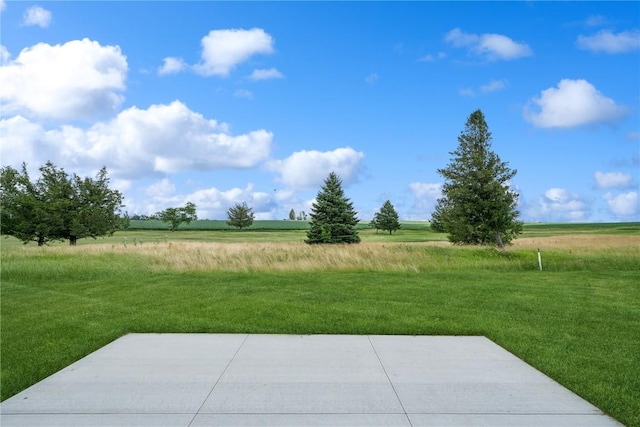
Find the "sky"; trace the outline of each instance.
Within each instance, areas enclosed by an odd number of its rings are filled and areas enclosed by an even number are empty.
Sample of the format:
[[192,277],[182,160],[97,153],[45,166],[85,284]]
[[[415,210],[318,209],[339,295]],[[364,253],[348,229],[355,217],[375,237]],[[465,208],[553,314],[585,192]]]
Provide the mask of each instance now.
[[517,173],[509,184],[519,195],[520,219],[526,222],[601,222],[640,221],[640,2],[192,2],[0,1],[0,164],[17,168],[25,161],[33,181],[46,161],[82,176],[95,176],[100,167],[107,166],[111,187],[122,192],[128,215],[152,213],[194,202],[200,219],[225,219],[228,208],[246,201],[258,219],[288,219],[290,210],[308,213],[328,173],[336,171],[361,220],[366,221],[389,199],[402,220],[429,220],[444,181],[437,171],[447,166],[469,115],[480,108],[492,134],[492,150]]

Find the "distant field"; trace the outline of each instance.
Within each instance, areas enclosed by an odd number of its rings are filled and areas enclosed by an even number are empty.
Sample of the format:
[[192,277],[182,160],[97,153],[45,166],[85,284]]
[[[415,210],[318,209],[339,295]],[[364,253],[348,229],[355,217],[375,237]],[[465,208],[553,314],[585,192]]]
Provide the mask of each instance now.
[[[128,332],[463,335],[484,335],[629,426],[640,425],[640,223],[612,224],[527,224],[523,236],[503,253],[491,248],[451,246],[444,235],[431,232],[425,223],[416,223],[391,234],[362,229],[361,245],[304,245],[305,230],[280,229],[240,231],[205,229],[175,231],[130,229],[106,238],[80,240],[77,248],[63,242],[42,248],[6,237],[0,240],[1,269],[0,276],[1,400],[7,398]],[[541,248],[545,270],[539,272],[536,249]]]
[[[309,221],[273,220],[256,220],[247,230],[305,230],[309,229]],[[197,220],[190,223],[180,225],[179,230],[238,230],[234,227],[227,225],[226,220]],[[134,230],[169,230],[169,226],[164,222],[157,220],[131,220],[129,229]],[[429,228],[429,223],[422,221],[406,221],[401,223],[403,228],[409,230],[424,230]],[[356,229],[370,229],[369,221],[362,221],[357,225]]]
[[[555,234],[569,232],[604,232],[609,233],[613,232],[640,231],[640,222],[629,222],[625,223],[525,223],[524,228],[525,233],[548,233]],[[309,226],[309,221],[273,220],[255,220],[252,226],[248,227],[249,230],[268,230],[272,231],[287,230],[307,230]],[[238,230],[234,227],[228,226],[225,220],[197,220],[187,224],[181,224],[178,230]],[[169,230],[168,224],[158,220],[131,220],[129,230]],[[431,224],[427,221],[401,221],[401,230],[429,230]],[[361,221],[356,227],[360,230],[372,229],[369,225],[370,221]]]

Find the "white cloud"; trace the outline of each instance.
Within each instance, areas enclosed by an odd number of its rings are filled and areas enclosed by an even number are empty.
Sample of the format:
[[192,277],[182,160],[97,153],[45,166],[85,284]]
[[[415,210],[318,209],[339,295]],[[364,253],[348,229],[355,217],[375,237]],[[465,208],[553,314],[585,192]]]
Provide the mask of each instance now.
[[6,5],[5,0],[0,0],[0,12],[2,12],[6,9]]
[[153,184],[148,187],[145,191],[146,194],[153,197],[166,197],[170,196],[175,192],[176,188],[174,184],[167,178],[165,178]]
[[257,219],[273,219],[277,205],[270,194],[263,192],[254,190],[254,185],[250,183],[244,188],[234,188],[224,191],[218,189],[213,187],[196,191],[190,194],[180,196],[181,201],[184,203],[188,201],[195,203],[198,208],[198,216],[202,218],[217,219],[226,219],[228,209],[237,203],[245,202],[253,211]]
[[254,28],[250,30],[236,29],[213,30],[201,40],[202,48],[202,62],[194,67],[195,71],[206,76],[212,75],[227,76],[234,67],[256,54],[270,54],[274,52],[273,46],[274,42],[272,37],[262,29],[258,28]]
[[480,92],[485,93],[494,92],[500,90],[501,90],[507,87],[507,82],[504,80],[492,80],[488,83],[480,86]]
[[501,90],[507,87],[507,82],[504,80],[496,80],[494,79],[486,84],[482,85],[476,90],[470,87],[462,88],[458,90],[459,95],[473,97],[478,93],[476,92],[485,93],[489,93]]
[[[44,144],[36,145],[36,141],[41,141],[45,134],[44,130],[41,125],[33,123],[21,116],[17,116],[5,119],[0,119],[0,149],[2,165],[7,166],[19,167],[23,161],[32,166],[34,170],[46,161],[50,151]],[[40,162],[39,155],[43,155],[44,161]]]
[[123,179],[113,179],[115,180],[111,180],[111,182],[110,187],[114,189],[123,193],[130,189],[132,186],[132,181]]
[[585,22],[585,25],[590,26],[599,26],[604,25],[608,23],[608,21],[605,16],[599,15],[592,15],[587,18]]
[[446,53],[442,52],[438,52],[436,55],[428,54],[418,59],[418,62],[434,62],[438,60],[442,59],[446,57]]
[[597,170],[594,175],[596,182],[596,188],[600,189],[623,188],[627,188],[631,185],[632,181],[632,175],[628,173],[614,172],[604,173]]
[[471,97],[475,96],[475,92],[472,88],[468,87],[464,88],[462,88],[458,90],[458,94],[461,96],[466,96]]
[[636,220],[636,221],[640,219],[638,216],[640,211],[638,196],[638,192],[629,192],[615,196],[609,192],[602,197],[607,203],[611,213],[619,218],[624,218]]
[[376,83],[379,77],[378,74],[374,73],[373,73],[365,77],[365,82],[370,85],[372,85]]
[[101,46],[98,42],[85,39],[71,41],[61,45],[38,44],[21,51],[17,58],[0,67],[0,98],[3,102],[4,113],[19,113],[57,119],[68,119],[75,120],[115,112],[122,102],[124,97],[119,93],[125,89],[125,81],[128,68],[126,59],[118,46]]
[[[0,121],[0,143],[3,148],[3,164],[20,164],[22,158],[31,158],[42,164],[48,159],[61,166],[91,168],[107,165],[109,172],[119,178],[133,178],[163,173],[168,174],[191,170],[202,171],[222,169],[238,169],[254,167],[269,158],[273,134],[265,130],[258,130],[235,136],[230,134],[227,125],[218,123],[190,110],[178,100],[168,105],[153,105],[145,110],[134,107],[124,110],[109,122],[98,122],[86,130],[71,126],[62,126],[58,129],[48,130],[21,117]],[[5,145],[10,148],[7,154],[4,150]]]
[[253,71],[249,78],[256,81],[261,80],[284,78],[283,74],[275,68],[271,68],[269,69],[257,69]]
[[302,189],[319,188],[330,172],[335,172],[342,180],[344,185],[348,185],[356,180],[361,169],[364,156],[363,152],[358,152],[348,147],[325,152],[315,151],[298,151],[283,160],[278,160],[270,162],[270,168],[280,174],[280,181],[291,188]]
[[551,188],[545,192],[544,196],[540,197],[536,204],[531,205],[526,208],[526,215],[534,221],[548,221],[555,222],[572,221],[570,222],[582,221],[588,218],[591,214],[589,205],[577,194],[573,193],[561,188]]
[[28,26],[38,26],[42,28],[45,28],[49,26],[52,17],[51,12],[39,6],[33,6],[26,10],[23,16],[23,25]]
[[591,36],[578,36],[576,43],[578,48],[595,52],[602,52],[611,54],[628,52],[640,49],[640,30],[636,29],[617,33],[614,33],[610,30],[602,30]]
[[184,62],[182,58],[168,57],[163,59],[163,65],[158,69],[158,73],[161,75],[173,74],[178,73],[186,69],[187,65]]
[[442,185],[439,183],[426,183],[414,182],[409,185],[410,190],[414,193],[415,197],[423,199],[426,198],[432,201],[437,201],[442,195]]
[[11,56],[9,52],[5,46],[1,45],[0,46],[0,66],[4,65],[9,62],[10,56]]
[[462,47],[473,45],[478,43],[479,38],[477,35],[473,34],[466,33],[459,29],[460,28],[455,28],[447,33],[445,36],[445,41],[451,43],[455,47],[461,48]]
[[533,53],[530,47],[526,44],[516,42],[506,36],[499,34],[482,34],[478,35],[464,32],[458,28],[454,28],[445,35],[445,41],[458,48],[466,47],[473,54],[484,58],[489,61],[500,60],[511,60],[523,57],[531,56]]
[[428,183],[414,182],[408,185],[410,190],[414,196],[414,202],[405,217],[411,220],[429,220],[433,211],[437,201],[442,195],[442,184],[438,183]]
[[[624,116],[626,110],[605,96],[586,80],[581,80],[562,79],[556,88],[550,88],[542,91],[540,97],[532,99],[523,112],[524,118],[538,127],[547,128],[568,128],[588,124],[613,121]],[[530,106],[533,105],[535,111],[531,111]]]
[[251,91],[244,89],[239,89],[235,91],[234,92],[233,94],[235,97],[249,99],[253,98],[253,94]]

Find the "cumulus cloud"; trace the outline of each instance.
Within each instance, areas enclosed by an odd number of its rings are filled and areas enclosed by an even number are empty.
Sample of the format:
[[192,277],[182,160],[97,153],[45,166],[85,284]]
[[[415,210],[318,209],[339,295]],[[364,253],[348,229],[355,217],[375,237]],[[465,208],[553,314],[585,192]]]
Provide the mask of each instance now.
[[627,188],[631,185],[632,181],[632,175],[628,173],[615,172],[603,173],[605,172],[596,171],[594,175],[596,182],[596,188],[600,189],[623,188]]
[[531,49],[527,44],[515,42],[509,37],[499,34],[477,34],[467,33],[456,27],[445,35],[445,41],[457,48],[467,48],[470,53],[490,61],[501,60],[511,60],[523,57],[531,56],[533,53]]
[[257,69],[253,71],[249,78],[254,81],[263,80],[275,79],[284,78],[283,74],[275,68],[268,69]]
[[206,76],[214,75],[223,76],[227,76],[234,67],[250,58],[252,56],[258,54],[270,54],[274,52],[274,41],[272,37],[262,29],[258,28],[254,28],[249,30],[239,29],[233,29],[213,30],[201,40],[202,47],[202,51],[201,55],[202,61],[194,67],[195,71]]
[[115,112],[124,100],[120,93],[125,89],[125,81],[128,69],[126,58],[118,46],[102,46],[98,42],[85,39],[55,45],[41,43],[22,50],[15,59],[0,67],[0,98],[3,102],[4,113],[31,115],[56,119],[84,119]]
[[414,197],[414,202],[405,216],[406,219],[415,220],[429,220],[434,209],[436,203],[439,198],[442,197],[442,184],[438,183],[430,183],[414,182],[409,184],[409,188]]
[[198,217],[204,219],[226,219],[228,209],[237,203],[246,202],[249,207],[253,208],[256,219],[276,219],[277,204],[271,195],[265,192],[256,191],[253,184],[249,183],[245,188],[232,188],[225,191],[214,187],[202,189],[186,194],[161,193],[163,188],[172,189],[176,187],[170,180],[166,179],[148,187],[145,192],[150,197],[143,199],[127,199],[127,207],[130,212],[149,215],[172,206],[181,206],[190,201],[196,204]]
[[611,193],[604,194],[603,199],[606,201],[610,211],[613,215],[621,219],[631,219],[636,220],[640,219],[639,216],[640,209],[638,197],[638,192],[627,192],[629,193],[620,194],[616,196]]
[[432,201],[437,201],[442,195],[442,185],[439,183],[428,183],[414,182],[409,185],[410,189],[416,197],[422,199],[426,198]]
[[32,6],[25,11],[23,17],[23,25],[28,26],[38,26],[42,28],[48,27],[51,21],[52,16],[51,12],[39,6]]
[[632,30],[614,33],[610,30],[602,30],[595,34],[590,36],[579,35],[575,43],[579,49],[588,50],[599,53],[602,52],[612,54],[629,52],[640,49],[640,29]]
[[23,116],[17,116],[6,119],[0,119],[0,151],[2,154],[1,160],[3,166],[8,166],[19,167],[23,161],[32,166],[35,172],[40,164],[44,164],[48,158],[44,158],[44,162],[40,162],[39,155],[46,156],[53,153],[42,141],[45,132],[41,125],[31,122]]
[[173,74],[178,73],[186,69],[187,67],[186,63],[184,62],[182,58],[168,57],[163,59],[163,65],[158,69],[158,73],[161,75]]
[[523,112],[524,118],[536,126],[544,128],[568,128],[588,124],[615,121],[625,115],[626,109],[616,104],[615,101],[605,96],[586,80],[581,80],[562,79],[556,88],[550,88],[543,90],[538,98],[533,98],[525,108]]
[[148,187],[145,191],[147,195],[154,197],[166,197],[170,196],[175,192],[176,188],[174,184],[167,178],[165,178],[153,184]]
[[562,188],[551,188],[545,192],[544,196],[540,197],[536,203],[527,207],[526,212],[527,216],[536,221],[556,221],[560,222],[567,221],[573,222],[582,221],[588,218],[591,214],[590,207],[578,194],[570,192]]
[[[129,179],[161,173],[170,174],[190,170],[204,171],[222,169],[238,169],[255,167],[269,158],[273,134],[263,129],[240,135],[231,135],[227,125],[208,119],[192,111],[179,101],[168,104],[152,105],[147,110],[132,107],[123,111],[110,121],[96,123],[86,130],[73,126],[62,126],[56,129],[46,130],[41,126],[19,116],[0,121],[0,143],[3,149],[3,164],[21,163],[23,157],[37,158],[40,165],[49,159],[61,166],[84,167],[88,168],[106,165],[116,177]],[[8,153],[4,151],[5,146],[9,147]]]
[[4,65],[9,62],[10,56],[11,56],[9,52],[4,45],[0,45],[0,66]]
[[346,146],[332,151],[322,152],[313,150],[309,151],[304,150],[296,152],[285,159],[272,161],[270,165],[270,169],[280,174],[280,181],[292,189],[302,189],[319,188],[330,172],[335,172],[342,180],[344,185],[348,185],[356,180],[361,170],[364,154]]

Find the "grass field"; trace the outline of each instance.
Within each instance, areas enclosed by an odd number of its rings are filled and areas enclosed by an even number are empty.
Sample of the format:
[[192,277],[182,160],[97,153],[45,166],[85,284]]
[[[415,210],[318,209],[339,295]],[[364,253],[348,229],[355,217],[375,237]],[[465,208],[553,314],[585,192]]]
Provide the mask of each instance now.
[[[485,335],[627,425],[640,425],[640,223],[628,224],[527,224],[524,236],[504,253],[487,248],[452,247],[443,235],[431,233],[426,227],[405,228],[391,236],[366,229],[361,232],[363,243],[351,246],[311,246],[303,244],[304,230],[243,231],[189,230],[172,233],[161,230],[128,230],[104,239],[80,241],[78,248],[60,244],[42,248],[3,238],[1,242],[0,334],[1,400],[5,399],[128,332],[176,332],[336,334]],[[541,248],[544,270],[538,270],[537,249]]]

